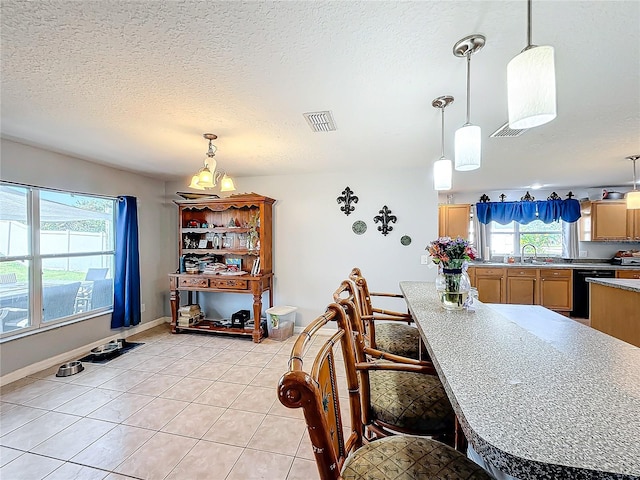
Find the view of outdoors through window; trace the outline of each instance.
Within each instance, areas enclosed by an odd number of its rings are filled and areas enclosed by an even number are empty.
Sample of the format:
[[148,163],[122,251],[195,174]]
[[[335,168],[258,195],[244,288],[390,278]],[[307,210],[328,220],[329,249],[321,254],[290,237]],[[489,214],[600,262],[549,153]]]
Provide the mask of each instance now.
[[0,318],[3,336],[37,328],[61,321],[85,318],[87,312],[110,308],[113,303],[114,225],[114,199],[3,184],[0,187]]
[[496,222],[489,223],[492,255],[514,255],[519,256],[524,245],[530,244],[534,245],[538,256],[562,256],[562,234],[561,225],[559,221],[546,224],[539,220],[536,220],[525,225],[512,222],[506,225],[502,225]]

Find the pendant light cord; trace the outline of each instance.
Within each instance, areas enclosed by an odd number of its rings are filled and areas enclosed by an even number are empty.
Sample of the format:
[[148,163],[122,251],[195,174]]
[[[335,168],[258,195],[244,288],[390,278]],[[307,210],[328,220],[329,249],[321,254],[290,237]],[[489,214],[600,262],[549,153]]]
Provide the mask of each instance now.
[[[444,110],[445,106],[441,107],[441,158],[444,158]],[[635,177],[635,161],[634,163],[634,179]]]
[[532,21],[532,0],[527,0],[527,11],[528,9],[527,18],[528,22],[527,31],[527,49],[532,47],[532,29],[531,25]]
[[636,188],[636,160],[634,157],[633,162],[633,189],[635,192]]
[[467,88],[466,109],[467,111],[466,116],[466,124],[470,124],[470,70],[471,56],[471,52],[468,52],[466,56],[467,60]]

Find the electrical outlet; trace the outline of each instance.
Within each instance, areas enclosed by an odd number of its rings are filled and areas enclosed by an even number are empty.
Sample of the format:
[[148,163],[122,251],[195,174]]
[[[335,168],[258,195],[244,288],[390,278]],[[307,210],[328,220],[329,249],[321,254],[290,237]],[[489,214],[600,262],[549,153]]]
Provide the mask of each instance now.
[[429,263],[429,256],[430,255],[424,254],[422,255],[421,256],[421,260],[420,264],[423,265],[428,265]]
[[146,306],[143,302],[143,304],[141,304],[141,313],[144,312],[145,312],[146,308]]
[[587,258],[587,256],[588,252],[586,251],[579,251],[579,257],[582,258]]

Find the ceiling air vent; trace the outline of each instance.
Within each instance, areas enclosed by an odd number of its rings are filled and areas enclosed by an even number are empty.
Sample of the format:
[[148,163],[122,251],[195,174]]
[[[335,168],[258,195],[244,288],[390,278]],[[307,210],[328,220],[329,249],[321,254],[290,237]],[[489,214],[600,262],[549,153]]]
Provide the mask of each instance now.
[[330,111],[322,111],[318,112],[314,112],[304,113],[303,115],[311,128],[315,132],[327,132],[336,130],[335,124]]
[[489,136],[499,138],[508,137],[517,137],[521,135],[529,129],[513,129],[509,128],[509,124],[507,122],[492,134]]

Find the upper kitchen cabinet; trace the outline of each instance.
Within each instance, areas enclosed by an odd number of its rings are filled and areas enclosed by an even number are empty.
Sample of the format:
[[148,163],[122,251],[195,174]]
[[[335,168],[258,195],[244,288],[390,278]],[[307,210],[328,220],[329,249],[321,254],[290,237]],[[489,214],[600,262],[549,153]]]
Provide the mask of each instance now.
[[453,238],[459,236],[468,240],[469,235],[470,217],[471,204],[445,204],[439,206],[439,237],[447,236]]
[[596,241],[623,241],[636,239],[640,238],[640,216],[634,211],[627,211],[625,201],[606,201],[591,201],[591,240]]

